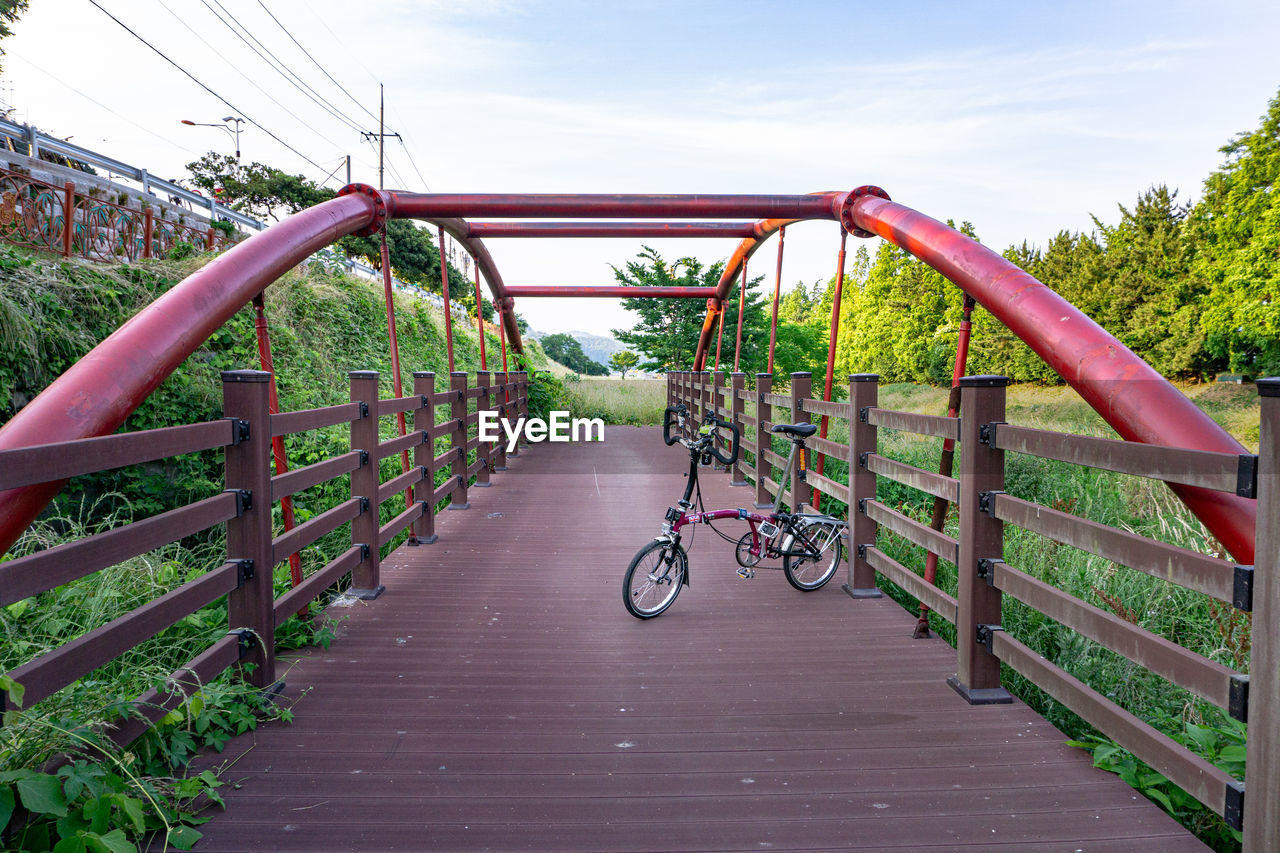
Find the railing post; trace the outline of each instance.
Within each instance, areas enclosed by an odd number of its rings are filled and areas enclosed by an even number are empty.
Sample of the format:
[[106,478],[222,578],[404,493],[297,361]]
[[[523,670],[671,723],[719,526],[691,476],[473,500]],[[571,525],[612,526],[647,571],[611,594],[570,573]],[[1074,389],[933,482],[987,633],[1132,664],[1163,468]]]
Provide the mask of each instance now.
[[453,398],[451,405],[451,417],[458,421],[453,431],[452,445],[460,452],[451,465],[451,473],[457,484],[452,492],[452,497],[448,510],[464,510],[470,508],[467,493],[467,404],[466,393],[468,385],[468,374],[464,372],[455,372],[450,374],[450,391]]
[[353,570],[351,588],[346,592],[350,596],[365,600],[375,600],[386,588],[380,584],[379,517],[378,493],[380,481],[378,454],[379,422],[377,411],[379,399],[378,371],[351,371],[349,375],[350,383],[350,401],[360,404],[359,416],[351,423],[351,450],[361,452],[361,465],[350,474],[351,497],[361,501],[360,513],[351,521],[352,546],[363,547],[362,562]]
[[[491,485],[490,478],[491,460],[493,444],[487,442],[479,441],[477,445],[477,457],[482,463],[476,477],[475,487],[487,487]],[[477,413],[490,410],[490,380],[491,374],[487,371],[477,371],[477,387],[481,390],[477,400]],[[477,424],[477,436],[480,428]]]
[[860,509],[861,501],[876,499],[877,475],[860,464],[864,454],[877,453],[878,429],[863,418],[862,413],[878,405],[878,374],[854,374],[849,377],[849,398],[851,405],[849,428],[849,451],[848,504],[851,523],[849,545],[849,568],[848,581],[842,589],[854,599],[879,598],[882,594],[876,585],[875,569],[865,560],[863,548],[876,546],[878,524]]
[[[979,575],[979,560],[997,560],[1003,558],[1003,523],[989,511],[992,493],[1000,492],[1004,485],[1004,453],[989,444],[990,424],[1004,421],[1007,378],[1000,376],[971,376],[960,379],[961,397],[959,502],[960,506],[957,629],[957,674],[947,682],[971,704],[1011,703],[1012,697],[1000,684],[1000,661],[989,650],[979,633],[1001,624],[1001,591]],[[983,574],[990,578],[990,568]]]
[[[722,403],[721,395],[724,388],[724,379],[725,375],[724,371],[715,370],[712,375],[712,382],[709,399],[710,403],[709,411],[717,418],[722,419],[721,403]],[[712,464],[713,470],[727,471],[728,468],[713,460]]]
[[[513,371],[508,373],[509,381],[515,385],[511,393],[509,404],[513,426],[524,416],[521,396],[522,392],[521,377],[522,371]],[[506,455],[512,457],[519,457],[520,441],[518,439]]]
[[214,247],[216,230],[211,225],[206,232],[206,245],[205,247],[206,251],[212,251]]
[[154,215],[152,207],[148,206],[143,211],[144,220],[143,235],[143,251],[142,258],[149,259],[153,257],[153,253],[152,244],[154,232]]
[[[745,372],[736,372],[731,375],[730,392],[731,398],[729,409],[729,420],[742,432],[744,428],[742,417],[744,410],[744,403],[742,396],[745,389]],[[736,486],[749,486],[743,474],[744,466],[741,451],[732,468],[731,485]]]
[[[432,466],[434,455],[434,438],[414,447],[414,465],[427,469],[427,476],[413,487],[415,500],[424,504],[423,515],[412,524],[412,544],[423,545],[435,543],[438,538],[435,532],[434,470]],[[429,404],[413,412],[413,430],[426,431],[429,436],[433,436],[435,405],[433,401],[435,390],[435,374],[431,372],[414,371],[413,376],[413,393],[427,398]]]
[[[506,445],[505,432],[500,431],[499,439],[493,448],[493,471],[507,471],[506,458]],[[510,405],[508,392],[504,389],[496,395],[495,406],[500,418],[508,418],[510,414]],[[494,372],[495,382],[498,386],[505,386],[510,381],[508,372]]]
[[704,371],[700,378],[701,382],[701,386],[698,390],[699,408],[698,416],[695,423],[700,424],[711,410],[712,400],[711,394],[714,383],[714,378],[713,371]]
[[1280,377],[1257,380],[1261,406],[1258,473],[1258,505],[1253,598],[1245,788],[1247,792],[1243,815],[1243,853],[1261,853],[1280,850],[1280,682],[1280,578],[1280,472]]
[[72,253],[75,215],[74,182],[67,181],[64,186],[63,210],[64,216],[63,244],[62,248],[64,257],[70,257]]
[[[811,372],[796,372],[791,374],[791,388],[790,392],[791,406],[791,423],[809,423],[811,419],[809,413],[805,411],[803,401],[811,398]],[[791,492],[792,496],[792,512],[802,512],[803,497],[810,493],[804,491],[805,478],[801,471],[800,460],[797,458],[792,474]]]
[[267,688],[275,682],[273,557],[271,515],[272,511],[270,472],[271,433],[268,403],[270,372],[250,370],[222,372],[224,416],[238,420],[236,443],[224,449],[226,489],[236,491],[241,502],[239,515],[227,522],[226,535],[228,560],[244,561],[242,575],[246,579],[228,595],[229,630],[242,632],[241,663],[253,665],[245,678],[256,687]]
[[757,402],[756,413],[757,429],[755,447],[756,466],[755,470],[756,484],[756,493],[755,508],[763,509],[772,507],[773,501],[770,497],[764,478],[773,470],[765,455],[765,451],[772,450],[771,434],[768,430],[771,419],[771,404],[765,401],[765,396],[772,392],[772,375],[768,373],[756,373],[756,394]]

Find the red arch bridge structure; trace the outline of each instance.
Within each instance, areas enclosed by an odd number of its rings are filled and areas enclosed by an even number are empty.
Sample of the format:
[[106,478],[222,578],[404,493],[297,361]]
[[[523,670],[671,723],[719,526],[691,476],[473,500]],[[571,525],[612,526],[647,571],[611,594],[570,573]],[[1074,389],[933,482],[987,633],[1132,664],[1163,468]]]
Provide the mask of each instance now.
[[[1196,849],[1200,843],[1005,691],[1001,679],[1016,671],[1242,831],[1246,851],[1280,850],[1280,493],[1280,379],[1261,380],[1260,453],[1251,454],[1143,361],[1049,288],[975,241],[871,188],[800,195],[447,195],[383,191],[356,185],[230,249],[155,301],[96,347],[0,429],[0,545],[7,549],[72,476],[206,450],[225,455],[225,491],[166,513],[0,564],[0,605],[16,602],[212,526],[226,525],[226,562],[217,569],[10,672],[36,703],[209,602],[228,596],[229,632],[146,696],[111,735],[125,744],[204,681],[232,666],[262,689],[280,686],[274,626],[349,573],[352,614],[336,644],[293,660],[284,690],[311,689],[292,725],[265,728],[235,770],[245,780],[205,829],[202,849],[457,848],[715,849],[832,848]],[[702,570],[699,592],[658,621],[633,621],[615,601],[623,567],[648,533],[612,519],[661,517],[682,469],[652,429],[614,428],[603,443],[505,448],[477,440],[478,413],[527,414],[529,377],[506,362],[522,345],[513,307],[517,297],[625,296],[704,298],[708,309],[693,363],[667,373],[668,401],[731,419],[744,430],[743,460],[704,487],[720,504],[767,503],[785,486],[801,503],[838,502],[850,508],[847,581],[810,596],[760,584],[722,588]],[[1055,433],[1006,423],[1003,378],[962,375],[968,323],[963,324],[949,416],[925,416],[878,407],[876,376],[848,376],[848,400],[834,401],[831,358],[824,378],[720,371],[723,328],[750,257],[777,234],[779,283],[786,226],[811,219],[839,222],[841,238],[832,338],[834,350],[846,236],[884,238],[930,265],[1027,343],[1115,429],[1122,441]],[[426,220],[466,248],[500,312],[503,370],[457,373],[446,378],[415,371],[412,389],[402,388],[388,287],[394,396],[382,398],[376,372],[352,371],[349,398],[312,411],[277,412],[261,293],[286,271],[345,234],[378,234],[388,217]],[[1003,560],[1004,527],[1013,525],[1253,613],[1249,675],[1230,669],[1065,593]],[[1002,609],[1010,597],[1248,723],[1246,779],[1235,778],[1154,729],[1001,629]],[[527,287],[505,285],[483,239],[597,236],[735,238],[740,241],[715,288]],[[1009,453],[1163,480],[1231,553],[1224,558],[1186,550],[1022,500],[1003,488]],[[114,435],[128,415],[211,334],[248,304],[257,303],[263,368],[223,374],[224,419]],[[818,417],[824,426],[812,449],[850,464],[846,483],[812,470],[806,483],[782,484],[768,427]],[[304,522],[273,530],[272,509],[319,483],[349,476],[351,497]],[[349,424],[349,451],[292,471],[282,459],[286,435]],[[880,432],[923,434],[945,440],[941,474],[881,455]],[[918,620],[876,589],[890,580],[957,629],[957,648],[921,634]],[[875,499],[882,478],[934,496],[935,524],[922,524]],[[306,579],[295,569],[298,551],[347,524],[351,547]],[[877,547],[891,533],[920,549],[924,576]],[[931,583],[939,559],[957,566],[955,596]],[[293,558],[294,587],[275,597],[273,568]],[[942,532],[946,506],[959,505],[957,536]],[[827,439],[828,421],[847,421],[848,442]],[[722,565],[726,554],[703,541],[693,552]],[[383,481],[378,461],[399,456],[399,474]]]

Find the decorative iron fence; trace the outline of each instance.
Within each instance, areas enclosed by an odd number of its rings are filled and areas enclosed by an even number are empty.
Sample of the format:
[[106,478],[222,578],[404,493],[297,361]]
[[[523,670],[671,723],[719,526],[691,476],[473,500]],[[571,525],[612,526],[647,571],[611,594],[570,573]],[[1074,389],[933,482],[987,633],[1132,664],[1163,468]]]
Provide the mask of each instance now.
[[0,239],[29,248],[103,262],[115,262],[164,257],[181,241],[208,251],[219,251],[234,243],[234,238],[220,228],[195,226],[156,215],[154,208],[145,203],[138,209],[79,192],[71,181],[59,186],[7,169],[0,169]]

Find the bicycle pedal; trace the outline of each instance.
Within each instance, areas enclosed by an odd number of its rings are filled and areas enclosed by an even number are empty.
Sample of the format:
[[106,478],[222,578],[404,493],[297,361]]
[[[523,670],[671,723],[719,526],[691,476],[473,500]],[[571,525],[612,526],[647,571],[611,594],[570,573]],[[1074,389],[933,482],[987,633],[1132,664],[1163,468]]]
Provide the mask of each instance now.
[[736,571],[738,576],[743,579],[752,579],[754,576],[754,571],[750,569],[746,568],[740,568]]

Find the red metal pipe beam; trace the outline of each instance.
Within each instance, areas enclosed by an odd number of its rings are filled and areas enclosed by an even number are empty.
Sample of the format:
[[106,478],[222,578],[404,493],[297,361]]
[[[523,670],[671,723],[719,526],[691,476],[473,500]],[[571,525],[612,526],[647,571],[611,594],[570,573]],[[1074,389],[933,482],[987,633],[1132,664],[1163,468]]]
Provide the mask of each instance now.
[[754,222],[659,223],[641,222],[469,222],[469,235],[478,238],[741,238],[755,236]]
[[716,296],[714,287],[663,286],[571,286],[549,285],[547,286],[508,286],[505,291],[509,297],[591,297],[668,298],[707,298]]
[[[113,432],[162,381],[209,337],[262,290],[313,253],[344,236],[369,228],[375,220],[375,200],[366,194],[351,193],[309,208],[231,248],[151,303],[87,354],[0,428],[0,450],[107,434]],[[0,492],[0,553],[6,551],[66,482],[59,481]]]
[[[1054,291],[991,250],[942,223],[879,195],[854,193],[844,225],[847,229],[875,234],[916,256],[964,290],[1035,352],[1087,401],[1125,440],[1235,454],[1247,452],[1245,448],[1142,359]],[[1241,564],[1252,564],[1257,508],[1255,500],[1197,488],[1170,486],[1184,502]]]
[[436,218],[428,221],[449,234],[472,256],[488,284],[495,306],[499,312],[501,325],[505,327],[505,334],[514,352],[518,353],[523,351],[522,339],[515,314],[513,300],[508,297],[504,283],[490,254],[482,241],[469,235],[469,225],[466,221],[456,218]]
[[434,219],[444,217],[545,218],[629,218],[694,219],[706,218],[769,219],[773,218],[838,220],[847,193],[828,193],[808,195],[652,195],[630,194],[428,194],[386,192],[388,216],[400,218]]

